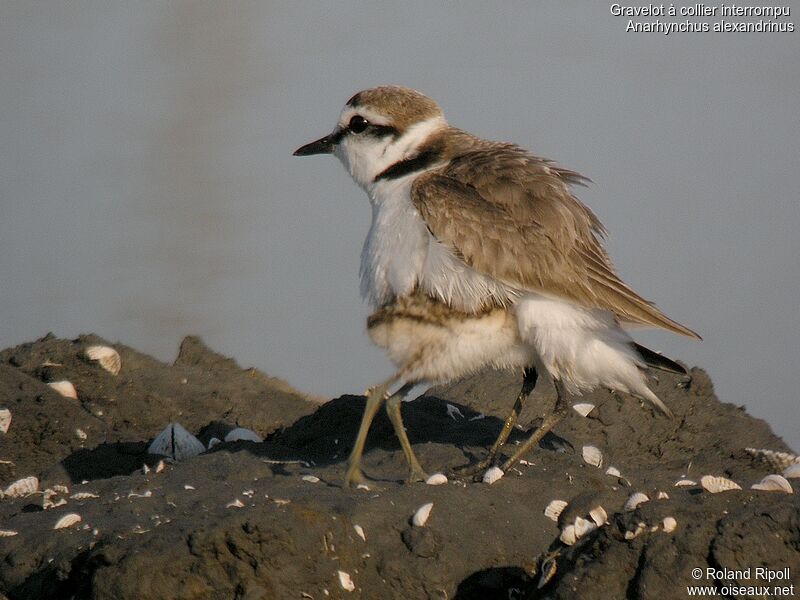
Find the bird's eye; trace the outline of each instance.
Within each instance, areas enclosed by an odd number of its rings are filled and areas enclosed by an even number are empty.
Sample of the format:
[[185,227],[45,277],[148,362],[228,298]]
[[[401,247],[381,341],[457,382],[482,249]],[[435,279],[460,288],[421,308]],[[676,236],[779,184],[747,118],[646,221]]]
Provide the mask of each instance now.
[[369,125],[369,121],[363,117],[359,115],[354,115],[350,120],[348,126],[349,130],[356,134],[363,133]]

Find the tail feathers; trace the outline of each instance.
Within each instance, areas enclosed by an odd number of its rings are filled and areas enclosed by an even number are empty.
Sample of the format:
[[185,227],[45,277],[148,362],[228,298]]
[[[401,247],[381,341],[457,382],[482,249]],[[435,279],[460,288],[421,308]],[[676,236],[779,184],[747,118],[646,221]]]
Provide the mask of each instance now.
[[685,368],[676,362],[649,349],[634,342],[633,345],[635,350],[643,359],[647,366],[661,370],[685,376],[689,374]]

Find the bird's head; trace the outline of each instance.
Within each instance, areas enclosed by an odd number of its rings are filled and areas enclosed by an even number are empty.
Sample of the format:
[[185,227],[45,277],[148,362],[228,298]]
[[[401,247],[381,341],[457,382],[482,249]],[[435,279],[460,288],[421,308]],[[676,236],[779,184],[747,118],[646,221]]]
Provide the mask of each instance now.
[[294,152],[295,157],[317,154],[334,154],[340,159],[355,181],[363,188],[368,190],[378,175],[397,162],[413,157],[429,138],[447,125],[440,107],[431,99],[417,91],[399,86],[381,86],[357,93],[347,102],[332,133],[303,146]]

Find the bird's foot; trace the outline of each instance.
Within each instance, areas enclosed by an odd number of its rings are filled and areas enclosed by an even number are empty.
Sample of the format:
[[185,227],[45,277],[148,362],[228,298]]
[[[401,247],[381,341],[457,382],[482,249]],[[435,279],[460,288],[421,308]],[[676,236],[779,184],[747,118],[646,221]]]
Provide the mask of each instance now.
[[423,482],[428,479],[428,475],[423,471],[421,467],[412,467],[409,471],[409,473],[405,481],[407,483]]
[[469,464],[454,468],[452,471],[453,477],[465,479],[471,478],[475,481],[481,481],[482,476],[486,469],[493,465],[495,457],[490,455],[478,462],[473,464]]
[[369,487],[369,484],[363,472],[358,465],[351,465],[348,469],[345,475],[343,486],[346,488],[356,488],[360,486],[364,486]]

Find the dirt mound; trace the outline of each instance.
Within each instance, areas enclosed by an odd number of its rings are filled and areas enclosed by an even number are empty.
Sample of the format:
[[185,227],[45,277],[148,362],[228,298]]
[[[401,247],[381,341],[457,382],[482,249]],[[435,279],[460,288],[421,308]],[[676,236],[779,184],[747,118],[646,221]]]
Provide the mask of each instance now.
[[[686,598],[689,585],[791,585],[800,583],[800,503],[796,495],[748,489],[775,468],[744,448],[790,451],[764,424],[737,407],[717,401],[706,373],[693,368],[691,383],[662,375],[654,390],[677,415],[669,420],[634,399],[601,392],[576,400],[596,404],[586,418],[573,411],[519,467],[491,486],[451,477],[446,485],[402,484],[407,467],[387,417],[379,413],[368,439],[363,466],[375,483],[368,489],[346,490],[339,487],[364,404],[363,396],[345,396],[318,406],[284,384],[209,351],[195,338],[185,340],[175,365],[167,366],[117,343],[123,367],[116,377],[82,356],[87,345],[106,343],[92,335],[70,341],[47,338],[0,353],[0,407],[12,410],[12,427],[0,436],[1,484],[34,474],[50,492],[0,500],[0,529],[18,533],[0,540],[0,588],[8,598],[233,598],[251,600],[274,598]],[[485,455],[517,393],[522,376],[488,371],[449,386],[436,388],[402,407],[409,435],[424,468],[445,473]],[[152,438],[171,421],[178,421],[205,443],[239,425],[257,431],[266,441],[221,443],[208,452],[182,462],[164,462],[145,451]],[[559,541],[560,530],[598,505],[604,506],[609,521],[569,546]],[[535,393],[510,441],[521,441],[552,402],[551,389]],[[697,485],[673,487],[678,478],[697,481],[705,474],[729,476],[745,489],[710,495]],[[788,581],[755,581],[755,568],[788,569]],[[559,526],[542,513],[552,499],[568,501]],[[45,383],[65,379],[75,384],[78,400],[63,397]],[[597,446],[604,455],[601,469],[587,464],[581,456],[584,445]],[[411,515],[426,502],[434,505],[425,527],[412,526]],[[652,498],[632,511],[622,507],[635,490]],[[707,568],[739,570],[739,579],[705,577]],[[66,513],[80,514],[81,522],[64,529],[52,529]],[[664,518],[675,518],[675,531],[664,532]],[[750,567],[753,577],[745,584],[743,569]],[[692,579],[693,568],[703,569],[703,578]],[[606,475],[609,465],[622,475]]]

